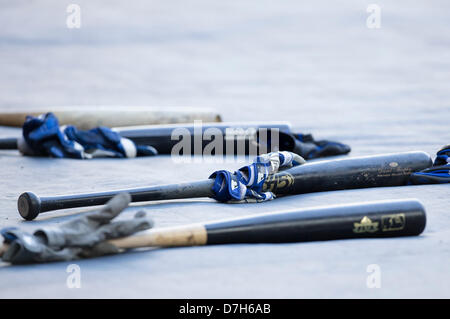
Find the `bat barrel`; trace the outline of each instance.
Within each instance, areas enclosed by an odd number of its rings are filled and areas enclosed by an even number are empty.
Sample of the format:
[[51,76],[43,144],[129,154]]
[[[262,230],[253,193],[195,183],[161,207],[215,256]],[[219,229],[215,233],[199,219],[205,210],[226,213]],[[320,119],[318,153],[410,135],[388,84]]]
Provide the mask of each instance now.
[[207,244],[252,243],[270,243],[293,242],[315,241],[354,238],[364,238],[410,236],[418,235],[423,232],[426,224],[426,216],[424,206],[416,199],[381,201],[312,208],[286,212],[266,214],[206,224],[207,238]]
[[31,192],[26,192],[20,195],[18,201],[18,209],[21,216],[27,220],[32,220],[40,214],[48,211],[72,208],[94,206],[106,204],[112,197],[122,192],[126,192],[130,194],[133,202],[160,200],[189,198],[204,197],[208,197],[212,196],[212,190],[213,180],[207,180],[203,181],[141,188],[131,189],[97,193],[69,195],[65,196],[39,197],[35,194]]
[[267,179],[263,188],[273,192],[278,195],[284,195],[308,193],[312,192],[327,191],[362,188],[397,186],[407,185],[411,174],[429,167],[432,165],[432,159],[426,152],[409,152],[359,157],[320,161],[306,164],[275,174]]
[[[289,139],[294,139],[289,134],[291,128],[289,123],[285,122],[225,122],[221,123],[181,124],[126,127],[113,129],[121,135],[121,136],[130,139],[137,144],[144,145],[149,145],[155,148],[159,154],[171,154],[181,138],[192,146],[189,148],[180,150],[180,155],[186,155],[203,154],[212,141],[205,136],[216,136],[220,140],[220,147],[211,151],[213,155],[256,155],[260,152],[259,148],[266,145],[273,132],[278,132],[280,136],[280,145],[274,145],[273,148],[278,147],[283,150],[291,150],[285,146],[287,140],[291,144],[295,144]],[[260,134],[265,135],[260,146],[258,143]],[[265,147],[264,154],[270,151],[268,147]]]

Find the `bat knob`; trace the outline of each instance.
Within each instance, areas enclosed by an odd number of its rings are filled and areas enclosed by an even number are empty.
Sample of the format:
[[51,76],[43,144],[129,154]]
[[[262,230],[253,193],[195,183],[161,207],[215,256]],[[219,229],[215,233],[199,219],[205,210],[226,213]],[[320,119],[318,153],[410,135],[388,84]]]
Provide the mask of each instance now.
[[18,199],[18,210],[20,214],[24,219],[28,220],[32,220],[38,216],[41,210],[41,202],[38,196],[31,192],[25,192],[20,195]]

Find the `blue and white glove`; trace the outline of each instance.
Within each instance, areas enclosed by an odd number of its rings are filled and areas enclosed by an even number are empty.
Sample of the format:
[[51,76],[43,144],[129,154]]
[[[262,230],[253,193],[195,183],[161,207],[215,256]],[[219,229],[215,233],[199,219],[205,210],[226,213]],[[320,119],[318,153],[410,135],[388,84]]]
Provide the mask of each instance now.
[[96,157],[107,157],[130,158],[138,156],[148,156],[157,154],[156,148],[149,146],[136,145],[133,141],[122,137],[117,133],[106,127],[99,127],[86,131],[78,130],[75,126],[60,127],[57,119],[51,112],[37,117],[28,116],[23,126],[23,138],[19,140],[18,147],[21,152],[25,155],[40,156],[49,156],[57,158],[65,158],[88,159]]
[[294,153],[282,151],[284,152],[273,152],[256,157],[253,163],[247,166],[241,168],[237,171],[233,173],[225,170],[220,170],[215,172],[209,177],[214,179],[213,191],[215,199],[221,202],[235,203],[248,202],[258,202],[272,200],[276,196],[271,192],[263,192],[263,186],[268,176],[276,173],[281,169],[304,164],[305,160],[300,156]]

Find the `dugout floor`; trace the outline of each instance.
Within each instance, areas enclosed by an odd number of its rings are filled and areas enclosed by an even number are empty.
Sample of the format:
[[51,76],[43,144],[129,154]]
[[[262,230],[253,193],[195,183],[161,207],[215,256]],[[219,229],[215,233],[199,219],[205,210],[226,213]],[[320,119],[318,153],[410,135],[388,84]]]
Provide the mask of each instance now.
[[[0,12],[0,109],[18,109],[29,106],[62,105],[133,105],[214,107],[226,121],[289,120],[299,132],[311,132],[316,137],[341,141],[352,146],[351,156],[417,150],[434,154],[442,145],[450,143],[450,36],[449,3],[445,1],[381,1],[381,29],[369,29],[366,24],[368,3],[359,1],[286,2],[260,1],[176,1],[136,2],[112,1],[102,5],[85,0],[79,0],[82,20],[81,29],[67,29],[66,24],[66,4],[52,1],[3,3]],[[122,218],[130,218],[138,209],[145,209],[154,219],[157,227],[190,223],[278,210],[369,200],[418,198],[425,204],[428,219],[425,231],[420,237],[371,240],[355,240],[273,245],[233,245],[141,251],[96,259],[76,261],[81,270],[81,289],[69,289],[66,283],[68,262],[14,267],[0,265],[0,297],[35,298],[317,298],[345,298],[450,297],[450,248],[450,189],[448,185],[432,185],[329,192],[292,196],[261,204],[227,205],[204,199],[138,204],[124,212]],[[202,179],[218,168],[236,169],[243,163],[173,163],[168,156],[127,160],[104,159],[88,161],[24,158],[14,151],[0,151],[0,227],[17,226],[29,229],[66,220],[87,208],[47,213],[34,222],[23,222],[16,211],[16,199],[23,190],[48,195],[87,192]],[[379,265],[381,288],[367,288],[368,265]],[[19,129],[0,127],[0,137],[19,136]]]

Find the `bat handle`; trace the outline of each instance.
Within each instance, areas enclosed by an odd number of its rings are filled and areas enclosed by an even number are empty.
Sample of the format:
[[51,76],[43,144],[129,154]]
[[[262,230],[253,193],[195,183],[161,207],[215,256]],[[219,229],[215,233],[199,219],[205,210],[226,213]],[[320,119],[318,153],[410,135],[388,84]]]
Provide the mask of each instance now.
[[[21,194],[18,199],[18,210],[20,215],[27,220],[32,220],[42,213],[49,211],[70,208],[93,206],[106,204],[108,201],[116,195],[122,192],[126,192],[126,190],[122,191],[118,191],[105,193],[99,193],[63,196],[47,197],[40,197],[31,192],[26,192]],[[132,201],[143,201],[135,198],[137,197],[132,197]]]
[[18,149],[18,139],[16,138],[3,138],[1,139],[0,140],[0,150],[14,150]]
[[[51,197],[40,197],[31,192],[26,192],[21,194],[18,199],[18,210],[20,215],[27,220],[32,220],[42,213],[49,211],[70,208],[93,206],[106,204],[108,201],[116,195],[122,192],[126,192],[127,190],[119,191],[103,193],[84,194],[78,195],[59,196]],[[143,201],[135,196],[132,197],[132,201]]]
[[32,220],[40,214],[48,211],[72,208],[94,206],[106,204],[109,200],[119,193],[126,192],[130,194],[133,202],[137,202],[176,199],[206,197],[212,197],[212,188],[214,181],[210,179],[203,181],[156,186],[152,186],[143,188],[129,189],[98,193],[81,194],[47,197],[40,197],[31,192],[26,192],[21,194],[18,199],[18,210],[20,215],[27,220]]

